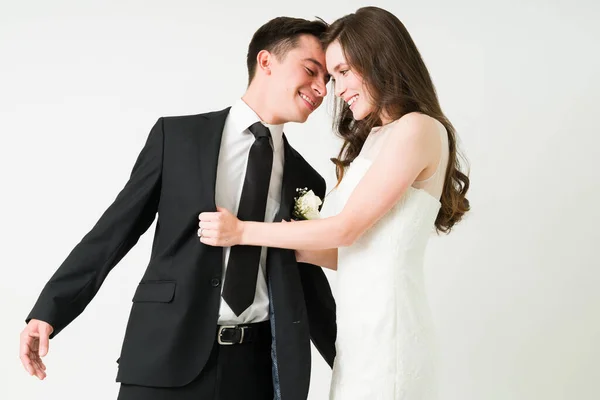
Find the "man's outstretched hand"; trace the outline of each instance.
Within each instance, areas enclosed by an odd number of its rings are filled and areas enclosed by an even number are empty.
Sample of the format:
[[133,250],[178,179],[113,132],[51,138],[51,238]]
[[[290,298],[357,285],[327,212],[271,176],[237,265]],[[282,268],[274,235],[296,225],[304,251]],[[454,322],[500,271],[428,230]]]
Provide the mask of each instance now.
[[49,344],[49,336],[53,331],[53,327],[49,324],[43,321],[32,319],[27,325],[20,335],[20,358],[23,365],[29,374],[37,376],[42,381],[46,376],[46,367],[41,358],[45,356],[48,352]]

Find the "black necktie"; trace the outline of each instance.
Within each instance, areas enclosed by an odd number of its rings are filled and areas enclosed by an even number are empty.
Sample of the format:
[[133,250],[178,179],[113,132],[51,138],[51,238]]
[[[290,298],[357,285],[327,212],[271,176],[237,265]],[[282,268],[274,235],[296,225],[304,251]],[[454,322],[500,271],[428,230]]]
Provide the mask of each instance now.
[[[255,221],[264,222],[269,187],[273,160],[273,150],[270,143],[271,132],[262,123],[258,122],[248,128],[255,135],[255,141],[250,149],[245,177],[237,215],[238,219],[245,221]],[[222,296],[234,313],[238,316],[248,308],[254,301],[260,259],[261,247],[239,245],[231,247],[226,273]]]

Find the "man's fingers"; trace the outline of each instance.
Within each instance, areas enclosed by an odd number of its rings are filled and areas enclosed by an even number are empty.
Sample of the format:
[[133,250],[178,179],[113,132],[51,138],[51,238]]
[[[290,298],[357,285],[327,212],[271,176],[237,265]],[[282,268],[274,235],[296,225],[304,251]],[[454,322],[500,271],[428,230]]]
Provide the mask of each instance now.
[[36,367],[40,370],[45,371],[46,368],[45,365],[42,360],[39,357],[34,360]]
[[29,356],[25,358],[22,358],[22,362],[26,370],[31,376],[35,375],[37,376],[40,368],[37,362],[34,357],[30,356]]
[[20,349],[19,353],[21,357],[25,356],[27,358],[32,347],[32,343],[34,339],[34,338],[25,333],[21,335],[20,345]]
[[27,372],[31,375],[33,375],[35,371],[35,368],[31,357],[33,345],[34,340],[36,340],[34,337],[30,336],[29,332],[26,331],[25,330],[21,336],[20,353],[20,358],[23,365]]
[[42,370],[40,366],[37,366],[36,369],[35,374],[38,379],[42,380],[46,377],[46,373]]
[[42,380],[46,377],[45,368],[43,365],[43,364],[40,359],[37,359],[35,365],[36,363],[36,376],[41,380]]
[[26,371],[31,375],[33,375],[33,369],[32,362],[28,354],[21,354],[20,357],[21,362]]
[[33,361],[32,363],[35,368],[36,372],[36,376],[38,372],[38,371],[42,370],[42,368],[40,364],[39,359],[33,359]]
[[39,357],[37,351],[32,350],[28,356],[29,361],[28,366],[30,367],[28,372],[32,375],[34,375],[42,381],[46,376],[45,370],[45,366]]
[[50,334],[48,326],[42,324],[39,329],[39,356],[42,357],[46,356],[48,352],[49,346],[49,334]]
[[42,381],[46,376],[46,366],[41,360],[40,356],[46,355],[48,351],[49,341],[49,335],[51,331],[51,326],[42,324],[37,326],[34,324],[25,328],[21,334],[20,341],[20,348],[19,350],[21,363],[30,376],[35,376]]
[[25,369],[30,376],[34,375],[35,370],[30,362],[24,362],[22,363]]

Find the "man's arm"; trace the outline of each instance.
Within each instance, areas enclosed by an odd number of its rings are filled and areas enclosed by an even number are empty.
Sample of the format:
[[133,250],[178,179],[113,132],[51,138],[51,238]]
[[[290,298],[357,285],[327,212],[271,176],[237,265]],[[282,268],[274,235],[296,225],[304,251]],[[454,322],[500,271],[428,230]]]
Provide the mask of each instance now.
[[[126,255],[152,223],[156,215],[160,195],[164,137],[162,117],[156,122],[149,135],[146,143],[138,157],[127,183],[111,205],[104,213],[92,229],[71,252],[62,264],[46,284],[26,321],[28,325],[23,332],[21,338],[21,360],[27,359],[26,354],[32,352],[33,347],[41,345],[47,350],[47,337],[51,338],[56,335],[82,312],[96,294],[111,269]],[[39,322],[48,323],[49,327]]]

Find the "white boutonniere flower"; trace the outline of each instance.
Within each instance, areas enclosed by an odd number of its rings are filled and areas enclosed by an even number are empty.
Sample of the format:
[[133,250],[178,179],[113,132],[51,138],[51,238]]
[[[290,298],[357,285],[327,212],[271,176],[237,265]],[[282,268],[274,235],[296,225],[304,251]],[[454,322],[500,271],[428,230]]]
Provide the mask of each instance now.
[[313,191],[306,188],[299,188],[295,191],[299,194],[295,199],[293,214],[292,213],[293,217],[302,220],[307,220],[320,219],[319,207],[322,203],[322,201],[319,197],[315,195]]

